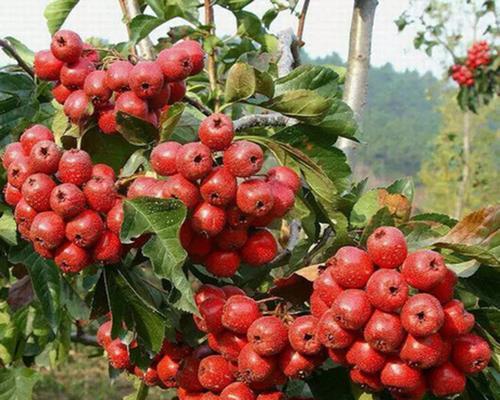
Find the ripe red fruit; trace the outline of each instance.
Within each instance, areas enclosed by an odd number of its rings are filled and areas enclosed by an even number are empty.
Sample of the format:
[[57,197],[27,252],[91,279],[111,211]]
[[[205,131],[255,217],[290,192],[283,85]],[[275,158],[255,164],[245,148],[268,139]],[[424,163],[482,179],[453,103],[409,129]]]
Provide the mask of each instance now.
[[114,339],[107,347],[106,350],[108,355],[109,361],[113,368],[120,369],[127,369],[131,367],[129,353],[127,346],[118,339]]
[[177,171],[187,179],[193,181],[204,177],[211,171],[213,162],[211,152],[209,148],[200,142],[192,142],[184,145],[178,150],[176,162]]
[[76,90],[69,95],[64,104],[64,113],[73,123],[78,124],[84,122],[87,118],[91,116],[93,112],[93,108],[89,98],[83,90]]
[[318,323],[317,334],[318,340],[327,348],[343,349],[349,347],[353,342],[356,337],[354,332],[344,329],[336,322],[335,313],[331,310],[327,310],[322,316]]
[[163,73],[165,80],[169,82],[179,81],[183,80],[189,76],[193,68],[193,64],[188,52],[186,50],[179,47],[172,47],[174,48],[165,49],[160,52],[158,56],[157,61]]
[[[36,124],[27,129],[23,133],[20,137],[20,142],[24,151],[25,155],[29,155],[33,146],[38,142],[47,140],[54,141],[54,137],[50,129],[40,124]],[[5,154],[7,155],[8,147]]]
[[150,177],[141,176],[136,178],[128,188],[127,192],[127,196],[129,199],[133,199],[137,197],[141,197],[149,195],[155,191],[155,187],[161,182],[154,178]]
[[224,291],[220,288],[216,286],[208,284],[203,284],[197,291],[195,295],[195,302],[197,306],[198,306],[206,300],[210,298],[216,297],[224,299],[226,298]]
[[230,384],[234,381],[232,369],[228,361],[219,355],[212,355],[201,360],[198,372],[198,378],[202,386],[206,389],[219,393]]
[[236,179],[226,168],[220,167],[211,171],[207,177],[205,177],[200,186],[200,193],[204,200],[209,203],[216,206],[225,206],[232,202],[236,195],[237,187]]
[[223,308],[225,304],[225,299],[218,297],[211,297],[202,302],[198,307],[200,314],[204,321],[204,326],[206,326],[206,331],[212,333],[216,333],[220,332],[225,329],[222,325],[222,320]]
[[374,263],[381,268],[396,268],[402,264],[406,258],[407,254],[407,247],[405,238],[402,232],[397,228],[388,226],[384,226],[376,229],[369,237],[367,243],[367,247],[368,253]]
[[106,80],[106,72],[102,70],[98,70],[90,73],[86,78],[84,82],[83,89],[85,93],[94,104],[99,105],[103,105],[111,98],[112,94],[112,90],[108,88],[105,82]]
[[140,369],[136,366],[134,368],[134,374],[138,377],[143,381],[145,385],[150,386],[156,386],[159,382],[158,374],[156,369],[149,366],[145,372]]
[[66,238],[80,247],[85,248],[93,246],[97,241],[103,232],[104,230],[104,224],[99,214],[92,210],[85,210],[66,224]]
[[220,400],[255,400],[256,396],[254,392],[243,382],[234,382],[225,388],[220,395]]
[[405,338],[406,333],[404,331],[399,316],[392,314],[376,310],[368,321],[364,329],[364,339],[375,349],[383,353],[391,353],[397,351]]
[[289,211],[293,208],[295,201],[295,194],[289,187],[284,185],[280,183],[271,181],[269,184],[271,188],[272,192],[274,198],[273,207],[270,212],[274,217],[282,217]]
[[289,341],[292,348],[302,354],[311,356],[320,352],[322,348],[318,336],[318,319],[313,316],[308,315],[299,317],[289,326],[288,335]]
[[97,212],[107,213],[113,206],[117,195],[113,180],[107,177],[94,176],[85,184],[83,192],[89,206]]
[[277,256],[277,243],[272,233],[264,229],[260,229],[253,232],[249,237],[245,244],[241,249],[240,253],[242,261],[252,266],[260,266],[270,262]]
[[122,250],[122,246],[119,237],[114,233],[108,230],[107,230],[102,233],[93,249],[93,259],[98,262],[105,264],[113,264],[119,262],[121,257]]
[[212,240],[203,235],[195,234],[192,239],[189,245],[186,249],[191,260],[196,263],[202,263],[206,257],[212,250]]
[[229,298],[238,295],[245,295],[245,294],[244,290],[232,285],[226,285],[220,288],[225,292],[226,298]]
[[239,355],[243,347],[245,347],[248,343],[245,337],[241,336],[229,331],[225,330],[223,332],[208,335],[208,343],[211,349],[212,349],[221,355],[225,358],[230,361],[237,361]]
[[147,120],[148,112],[148,105],[146,101],[140,98],[132,91],[122,93],[116,100],[115,105],[115,111],[123,112],[144,120]]
[[465,375],[450,362],[447,362],[430,370],[427,376],[427,380],[430,390],[435,396],[446,397],[461,394],[465,389],[466,383],[466,379]]
[[88,43],[83,43],[83,45],[81,57],[86,59],[94,63],[95,64],[99,63],[100,59],[100,57],[99,53],[95,48],[95,47]]
[[179,400],[214,400],[218,399],[218,396],[214,395],[211,395],[215,397],[216,398],[212,399],[212,398],[209,393],[190,392],[183,388],[184,387],[181,387],[177,388],[177,393],[176,393]]
[[52,250],[58,247],[64,239],[65,224],[63,220],[59,215],[52,211],[45,211],[36,215],[31,225],[30,232],[30,237],[32,241],[47,249]]
[[339,294],[344,290],[333,278],[331,274],[331,269],[327,268],[321,272],[319,276],[315,280],[313,284],[313,290],[326,305],[330,307]]
[[363,288],[374,271],[374,266],[368,254],[362,250],[352,246],[345,246],[338,250],[334,257],[330,258],[327,263],[327,266],[331,269],[331,273],[336,282],[341,286],[345,288],[358,289]]
[[64,152],[59,163],[58,177],[61,182],[68,183],[72,183],[78,186],[80,186],[89,180],[92,176],[92,162],[88,153],[82,150],[76,149],[71,149]]
[[61,70],[60,76],[60,80],[63,85],[69,89],[73,90],[78,89],[83,89],[85,81],[87,77],[91,72],[95,71],[95,65],[91,62],[85,59],[79,59],[73,63],[64,65]]
[[267,214],[272,210],[274,203],[274,198],[271,186],[263,180],[257,179],[251,179],[241,183],[238,187],[236,195],[236,202],[239,209],[248,214],[255,216],[262,216]]
[[111,335],[112,327],[112,322],[113,321],[109,320],[100,325],[100,326],[97,332],[96,337],[97,342],[101,347],[106,348],[112,341],[113,340]]
[[163,192],[162,196],[165,198],[172,198],[180,200],[189,209],[193,209],[201,200],[200,194],[197,186],[190,181],[185,178],[180,174],[177,174],[172,176],[164,183],[163,188]]
[[173,175],[177,173],[176,160],[177,154],[182,146],[180,143],[174,142],[163,142],[154,147],[151,153],[150,160],[152,166],[155,172],[162,176],[169,176]]
[[159,362],[156,368],[159,379],[163,385],[167,388],[172,388],[177,386],[177,382],[176,377],[179,370],[179,364],[175,361],[171,359],[168,355],[165,355]]
[[120,234],[121,228],[123,222],[124,216],[123,205],[121,201],[117,201],[107,214],[106,221],[106,225],[108,229],[118,235]]
[[372,307],[364,291],[357,289],[348,289],[338,295],[331,308],[335,316],[337,323],[344,329],[356,330],[362,328],[371,316],[372,312]]
[[3,154],[2,155],[2,164],[5,169],[9,169],[8,168],[13,161],[23,158],[26,158],[26,154],[30,154],[25,152],[23,145],[19,142],[14,142],[7,145]]
[[427,336],[436,333],[442,327],[444,320],[444,313],[441,305],[436,298],[428,294],[423,293],[410,297],[403,307],[400,315],[402,324],[406,331],[415,336]]
[[204,60],[205,54],[200,43],[196,41],[187,39],[177,43],[174,46],[174,48],[181,48],[187,52],[191,60],[192,64],[192,69],[189,75],[195,75],[199,73],[203,70],[204,66]]
[[9,184],[16,188],[21,189],[24,183],[31,174],[29,166],[29,160],[23,157],[11,162],[7,170],[7,180]]
[[443,307],[444,317],[443,325],[440,332],[443,336],[452,337],[460,336],[469,333],[473,328],[475,321],[474,315],[466,311],[462,302],[455,299],[448,303]]
[[392,359],[387,362],[381,372],[381,381],[389,390],[391,392],[398,394],[408,392],[413,390],[420,386],[423,381],[423,375],[419,370],[409,366],[399,359]]
[[438,299],[442,305],[446,304],[453,299],[454,292],[454,288],[456,284],[458,279],[455,273],[451,270],[447,268],[445,277],[427,292],[432,295]]
[[100,163],[102,164],[95,164],[92,169],[92,176],[102,177],[106,177],[111,179],[112,181],[116,180],[116,176],[114,171],[113,168],[105,164]]
[[231,118],[221,113],[215,113],[204,119],[201,123],[198,132],[199,140],[213,151],[218,151],[225,150],[232,142],[234,135],[234,127]]
[[285,393],[284,393],[281,391],[274,391],[270,392],[261,393],[257,396],[257,400],[284,400],[285,398]]
[[199,381],[198,376],[198,372],[200,361],[197,357],[192,356],[184,359],[179,370],[177,374],[176,379],[178,386],[190,391],[195,392],[201,391],[204,389]]
[[292,169],[288,167],[284,166],[277,166],[268,170],[267,175],[267,180],[270,182],[276,182],[286,186],[291,189],[294,193],[298,192],[301,186],[301,181],[299,175]]
[[277,367],[277,359],[274,357],[263,357],[254,351],[252,344],[248,343],[241,351],[238,358],[238,371],[240,379],[246,382],[261,382],[271,377]]
[[108,68],[106,72],[105,84],[112,90],[120,93],[124,92],[130,89],[129,84],[129,75],[132,69],[133,69],[133,65],[127,61],[119,60],[112,63]]
[[227,300],[223,310],[222,323],[226,329],[239,334],[246,334],[249,328],[255,320],[259,318],[261,315],[258,304],[252,298],[241,295],[233,296]]
[[57,249],[54,260],[56,265],[60,268],[62,272],[67,273],[78,273],[90,264],[90,259],[89,255],[86,250],[79,247],[71,242],[66,242]]
[[[23,197],[27,203],[38,212],[50,210],[50,195],[52,191],[56,186],[53,180],[48,175],[39,173],[28,176],[21,189]],[[13,163],[11,167],[15,164]]]
[[245,229],[249,227],[254,218],[251,216],[242,212],[237,206],[232,206],[227,211],[227,222],[230,227],[236,229]]
[[383,390],[383,386],[380,380],[379,374],[368,374],[364,372],[357,368],[352,368],[350,371],[350,379],[355,383],[359,385],[363,390],[371,392],[378,392]]
[[178,81],[176,82],[171,82],[168,84],[170,89],[170,96],[168,102],[169,105],[173,104],[182,100],[184,97],[186,93],[186,85],[184,81]]
[[68,30],[60,30],[54,34],[51,43],[51,50],[54,56],[58,59],[64,62],[69,63],[73,62],[79,59],[83,49],[83,42],[78,34],[72,31]]
[[287,347],[279,356],[279,366],[281,371],[288,377],[294,379],[304,379],[308,377],[313,371],[316,366],[317,362],[316,357],[307,356],[295,351],[291,347]]
[[281,320],[274,316],[266,316],[255,320],[249,328],[247,334],[248,341],[251,345],[254,351],[259,355],[264,357],[278,354],[285,348],[288,343],[288,332],[287,328]]
[[407,284],[404,280],[400,273],[394,270],[381,269],[377,271],[370,277],[366,286],[366,293],[372,305],[376,308],[386,312],[396,312],[404,305],[408,298],[409,289]]
[[7,204],[13,207],[16,206],[21,199],[22,197],[21,191],[8,183],[7,183],[5,187],[4,188],[4,199]]
[[156,62],[148,61],[141,61],[133,67],[129,74],[129,85],[132,91],[140,98],[150,98],[157,94],[162,90],[164,83],[164,79],[161,68],[159,66]]
[[241,140],[233,143],[224,153],[223,161],[225,166],[234,176],[241,177],[248,177],[254,175],[261,170],[264,160],[264,155],[262,149],[256,144],[245,140]]
[[58,168],[59,161],[61,157],[61,152],[56,144],[53,141],[45,140],[35,144],[32,148],[29,159],[29,167],[31,173],[35,173],[39,172],[47,174],[52,174],[56,172]]
[[30,206],[23,198],[21,198],[15,208],[14,213],[14,217],[19,230],[24,236],[28,236],[25,234],[29,234],[29,230],[34,219],[38,212]]
[[[215,237],[215,241],[218,247],[222,250],[230,251],[234,251],[239,249],[244,246],[248,238],[248,232],[243,229],[239,229],[225,228],[220,234]],[[227,213],[226,218],[227,220]]]
[[331,348],[327,349],[328,353],[328,357],[335,363],[344,366],[348,366],[349,364],[347,363],[346,356],[347,350],[346,348],[342,349],[338,349]]
[[164,82],[163,86],[159,92],[148,99],[149,108],[153,110],[160,110],[161,114],[168,111],[168,105],[171,94],[171,90],[169,82]]
[[58,83],[51,91],[54,98],[59,104],[64,104],[66,100],[72,92],[72,90],[68,88],[61,83]]
[[235,274],[239,267],[241,262],[240,257],[238,253],[233,251],[227,251],[217,250],[209,254],[205,260],[205,266],[208,272],[217,277],[231,277]]
[[407,362],[410,366],[421,369],[426,369],[436,365],[439,361],[444,347],[442,337],[438,334],[435,334],[422,338],[415,337],[411,335],[408,335],[402,347],[400,354],[401,359]]
[[61,69],[64,63],[60,60],[55,57],[50,50],[41,50],[43,51],[36,52],[34,58],[34,70],[35,74],[38,78],[42,80],[53,81],[58,80]]
[[451,357],[454,365],[464,372],[466,374],[474,374],[479,372],[486,368],[491,358],[491,350],[487,341],[475,334],[466,334],[457,338],[454,343]]
[[371,374],[379,372],[384,366],[386,362],[386,357],[381,353],[371,347],[369,343],[359,340],[354,342],[347,352],[346,357],[347,362],[365,373],[371,373]]
[[74,217],[79,214],[85,209],[86,201],[84,194],[76,185],[69,183],[64,183],[59,185],[53,189],[50,195],[50,208],[62,217],[66,219]]
[[194,211],[191,217],[192,228],[197,232],[210,237],[217,236],[224,228],[226,221],[225,211],[218,207],[212,205],[206,202],[199,205]]
[[417,289],[424,291],[430,290],[445,278],[447,268],[442,257],[439,253],[429,250],[419,250],[408,255],[401,268],[402,274],[407,283]]

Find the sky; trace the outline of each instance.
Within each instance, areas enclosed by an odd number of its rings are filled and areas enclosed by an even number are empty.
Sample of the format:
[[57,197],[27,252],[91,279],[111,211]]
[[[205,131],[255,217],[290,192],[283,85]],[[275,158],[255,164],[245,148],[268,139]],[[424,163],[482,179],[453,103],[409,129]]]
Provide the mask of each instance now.
[[[442,74],[442,66],[435,59],[427,57],[423,52],[415,50],[412,43],[414,35],[411,29],[399,34],[393,21],[407,8],[409,0],[380,0],[376,13],[372,49],[372,65],[379,66],[390,62],[399,71],[409,69],[423,73],[430,71],[437,75]],[[312,57],[327,55],[335,51],[344,59],[347,59],[350,23],[352,12],[353,0],[311,0],[304,33],[305,49]],[[33,50],[40,50],[49,47],[50,38],[42,12],[49,0],[0,0],[0,37],[12,36],[20,40]],[[83,38],[93,36],[106,38],[111,42],[118,42],[127,40],[127,32],[121,21],[121,11],[117,0],[80,0],[63,27],[77,31]],[[219,34],[232,34],[235,29],[235,20],[231,13],[216,6],[215,22]],[[297,19],[289,13],[281,13],[270,28],[274,33],[290,27],[296,29]],[[246,9],[259,15],[263,14],[269,6],[269,0],[257,0]],[[169,25],[166,24],[157,29],[151,37],[156,38],[167,32]],[[1,52],[0,57],[0,65],[5,65],[9,59]]]

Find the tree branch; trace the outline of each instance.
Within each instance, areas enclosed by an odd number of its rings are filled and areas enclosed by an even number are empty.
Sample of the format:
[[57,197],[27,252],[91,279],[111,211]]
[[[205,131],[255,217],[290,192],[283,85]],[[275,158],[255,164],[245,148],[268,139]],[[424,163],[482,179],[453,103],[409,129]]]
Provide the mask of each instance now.
[[283,264],[290,256],[292,252],[297,245],[300,238],[300,233],[302,229],[300,221],[293,219],[290,224],[290,233],[287,245],[282,252],[278,254],[275,258],[269,265],[270,269],[276,268],[282,266]]
[[[371,47],[375,11],[378,4],[378,0],[355,0],[351,25],[348,64],[344,89],[343,99],[351,108],[355,115],[357,122],[360,123],[363,110],[366,103],[368,84],[368,71],[370,63]],[[349,156],[353,149],[355,143],[345,138],[340,138],[337,145],[341,149],[345,151]]]
[[287,126],[292,125],[298,121],[294,119],[277,113],[272,113],[270,114],[258,114],[245,116],[240,118],[234,122],[234,128],[236,132],[243,131],[249,128],[261,126]]
[[[137,0],[119,0],[125,20],[129,36],[131,38],[131,33],[129,25],[134,17],[141,14],[140,8]],[[149,37],[146,37],[137,43],[137,47],[139,51],[136,55],[142,58],[150,60],[154,59],[153,45]]]
[[186,96],[183,99],[183,101],[189,104],[197,109],[204,114],[204,115],[209,116],[213,113],[211,109],[207,107],[203,104],[199,102],[196,99]]
[[303,41],[303,34],[305,25],[305,21],[310,1],[311,0],[304,0],[304,4],[303,5],[302,10],[299,16],[299,22],[297,32],[297,43],[299,47],[301,47],[305,44]]
[[95,336],[82,333],[80,334],[76,333],[71,335],[71,341],[73,342],[95,347],[100,347]]
[[278,76],[282,77],[290,73],[296,66],[300,64],[298,56],[298,52],[297,41],[293,31],[290,27],[289,29],[282,31],[277,34],[279,42],[280,51],[281,55],[278,64]]
[[[215,111],[218,112],[219,106],[219,97],[217,91],[217,77],[216,58],[215,49],[212,49],[208,55],[208,59],[207,66],[210,88],[212,92],[215,96]],[[209,32],[211,35],[215,35],[214,14],[212,5],[211,0],[204,0],[205,25],[211,27]]]
[[15,59],[20,68],[21,68],[28,74],[33,78],[34,78],[34,73],[32,69],[30,67],[21,57],[17,52],[10,44],[7,40],[3,39],[0,39],[0,45],[9,56]]

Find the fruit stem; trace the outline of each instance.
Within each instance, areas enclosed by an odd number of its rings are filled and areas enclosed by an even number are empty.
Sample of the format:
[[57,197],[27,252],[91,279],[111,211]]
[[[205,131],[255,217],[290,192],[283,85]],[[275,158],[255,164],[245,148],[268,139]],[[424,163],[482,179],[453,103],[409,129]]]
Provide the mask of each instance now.
[[[217,85],[216,57],[215,50],[213,47],[208,56],[208,61],[207,65],[209,81],[210,85],[210,89],[215,99],[215,104],[214,106],[215,112],[219,112],[220,102]],[[205,25],[209,27],[209,35],[215,35],[215,29],[213,7],[211,0],[204,0],[205,21]]]
[[269,302],[276,301],[282,302],[285,300],[281,297],[276,296],[273,296],[269,297],[255,301],[259,304],[261,304]]
[[0,39],[0,47],[2,47],[7,54],[9,56],[15,59],[19,66],[21,68],[32,78],[34,78],[34,74],[32,69],[30,67],[10,44],[7,40],[3,39]]

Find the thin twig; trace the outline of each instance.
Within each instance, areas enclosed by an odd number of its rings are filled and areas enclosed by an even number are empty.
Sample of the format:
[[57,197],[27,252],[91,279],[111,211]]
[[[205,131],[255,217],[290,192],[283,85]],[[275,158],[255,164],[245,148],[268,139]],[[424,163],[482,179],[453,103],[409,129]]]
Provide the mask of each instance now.
[[203,104],[197,101],[197,100],[187,96],[183,97],[183,101],[189,104],[197,109],[204,114],[204,115],[209,116],[213,113],[212,110]]
[[297,43],[299,47],[301,47],[305,44],[303,40],[303,34],[305,25],[305,21],[310,1],[311,0],[304,0],[304,4],[303,5],[302,10],[299,16],[299,22],[297,32]]
[[269,265],[269,268],[273,269],[282,266],[285,260],[287,260],[290,256],[295,247],[296,247],[300,237],[301,227],[300,221],[296,220],[292,220],[290,224],[290,233],[287,245],[275,258]]
[[[216,58],[215,49],[214,47],[208,55],[208,61],[207,65],[209,81],[210,85],[210,89],[215,96],[215,111],[218,112],[220,104],[219,103],[219,98],[217,90],[217,77]],[[211,0],[204,0],[205,21],[205,25],[209,27],[209,31],[210,35],[215,35],[215,30],[214,17],[213,6]]]
[[33,78],[34,78],[34,74],[32,69],[30,67],[21,57],[8,41],[4,39],[0,39],[0,45],[8,55],[15,59],[19,66],[21,68],[28,74]]
[[99,347],[100,347],[97,341],[96,336],[90,335],[83,333],[80,334],[76,333],[71,335],[71,341],[75,343],[78,343],[90,346]]
[[304,263],[305,265],[309,265],[311,263],[312,259],[323,246],[327,243],[329,239],[333,236],[334,232],[331,226],[327,226],[318,242],[308,251],[308,253],[304,258]]
[[245,130],[249,128],[263,126],[287,126],[292,125],[298,121],[278,113],[272,113],[270,114],[258,114],[245,116],[238,119],[234,121],[234,128],[236,132]]

